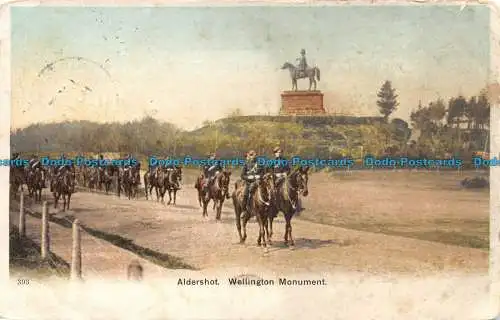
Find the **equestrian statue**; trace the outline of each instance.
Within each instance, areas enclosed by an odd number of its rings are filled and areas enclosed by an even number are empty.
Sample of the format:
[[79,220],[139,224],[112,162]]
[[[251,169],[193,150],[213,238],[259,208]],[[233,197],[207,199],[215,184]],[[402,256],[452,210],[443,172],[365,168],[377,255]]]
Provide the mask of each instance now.
[[320,71],[318,67],[312,67],[308,66],[305,54],[307,53],[303,48],[300,53],[300,57],[295,60],[298,61],[298,66],[288,62],[285,62],[281,68],[282,70],[289,69],[290,75],[292,82],[292,90],[296,91],[298,90],[297,85],[297,80],[300,79],[309,78],[309,90],[310,92],[313,86],[315,91],[316,89],[317,81],[320,81]]

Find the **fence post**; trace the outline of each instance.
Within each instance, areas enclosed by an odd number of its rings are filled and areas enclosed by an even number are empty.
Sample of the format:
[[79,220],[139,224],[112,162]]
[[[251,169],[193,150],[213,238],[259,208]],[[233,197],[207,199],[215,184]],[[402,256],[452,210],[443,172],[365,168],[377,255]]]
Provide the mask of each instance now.
[[24,208],[24,194],[21,190],[20,197],[20,203],[19,222],[19,233],[21,237],[24,237],[26,232],[26,226],[25,228],[26,222],[26,218]]
[[78,219],[75,219],[72,226],[72,249],[71,272],[71,280],[77,280],[81,279],[81,243],[80,222]]
[[143,277],[143,268],[139,261],[135,260],[129,264],[129,265],[127,269],[127,279],[130,280],[137,281],[141,281]]
[[41,250],[41,255],[42,259],[47,259],[49,254],[50,247],[49,238],[49,229],[48,216],[48,212],[47,201],[43,201],[42,212],[42,229]]

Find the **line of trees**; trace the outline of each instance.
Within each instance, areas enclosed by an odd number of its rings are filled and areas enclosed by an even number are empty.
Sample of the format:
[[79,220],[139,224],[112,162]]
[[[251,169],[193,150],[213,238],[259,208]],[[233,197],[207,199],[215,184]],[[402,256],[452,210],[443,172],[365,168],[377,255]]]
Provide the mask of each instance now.
[[[240,156],[251,148],[262,154],[270,154],[273,147],[279,145],[290,155],[306,157],[334,158],[344,156],[360,157],[369,153],[375,156],[405,154],[411,156],[442,157],[450,153],[465,158],[473,151],[483,151],[487,145],[489,132],[489,104],[486,91],[482,91],[478,96],[468,97],[458,96],[445,101],[441,98],[424,105],[420,104],[410,115],[411,129],[408,122],[397,118],[389,119],[399,105],[397,94],[390,81],[386,81],[378,92],[377,106],[382,117],[380,121],[354,122],[349,118],[326,122],[324,117],[306,117],[300,120],[280,118],[278,122],[272,117],[257,118],[245,117],[238,111],[219,121],[205,123],[203,127],[193,131],[185,131],[168,122],[159,121],[149,116],[125,123],[107,123],[103,124],[87,121],[71,121],[47,124],[33,124],[21,130],[11,132],[11,150],[19,152],[93,152],[131,153],[135,155],[178,156],[186,155],[204,156],[209,152],[217,151],[223,157]],[[414,130],[420,131],[420,136],[410,144],[409,141]]]
[[[482,90],[478,95],[467,98],[461,95],[451,98],[447,101],[440,98],[430,102],[424,107],[420,100],[417,108],[412,111],[410,115],[411,124],[414,130],[418,130],[420,134],[417,141],[413,141],[411,148],[419,149],[425,153],[431,153],[437,155],[442,155],[448,153],[463,155],[476,151],[482,151],[488,148],[488,143],[490,112],[490,106],[486,89]],[[380,113],[386,121],[399,105],[398,96],[390,81],[385,81],[377,93],[377,104]]]

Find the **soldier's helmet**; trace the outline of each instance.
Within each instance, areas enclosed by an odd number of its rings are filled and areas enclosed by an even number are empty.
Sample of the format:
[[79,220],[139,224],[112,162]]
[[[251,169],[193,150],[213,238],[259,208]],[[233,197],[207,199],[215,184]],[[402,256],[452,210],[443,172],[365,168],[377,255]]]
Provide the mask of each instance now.
[[306,52],[305,49],[301,49],[300,53],[303,54],[307,53]]

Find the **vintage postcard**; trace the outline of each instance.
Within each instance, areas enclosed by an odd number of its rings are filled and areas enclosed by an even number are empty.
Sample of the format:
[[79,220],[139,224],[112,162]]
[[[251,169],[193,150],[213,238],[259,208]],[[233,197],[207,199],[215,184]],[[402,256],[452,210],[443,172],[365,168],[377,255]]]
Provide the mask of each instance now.
[[497,10],[493,4],[469,3],[316,4],[266,3],[140,3],[132,4],[80,3],[6,4],[2,9],[2,115],[1,184],[4,209],[4,271],[10,283],[0,293],[0,316],[9,319],[45,318],[50,319],[110,318],[171,319],[426,319],[477,319],[497,316],[500,304],[500,277],[497,247],[500,227],[493,216],[498,213],[495,179],[490,174],[500,164],[495,116],[497,74],[495,61]]

